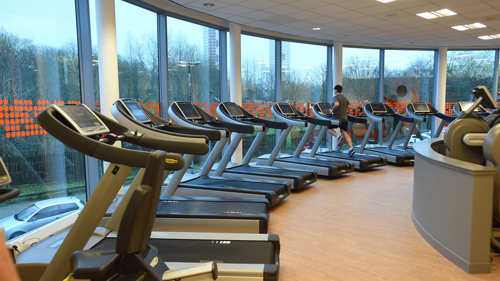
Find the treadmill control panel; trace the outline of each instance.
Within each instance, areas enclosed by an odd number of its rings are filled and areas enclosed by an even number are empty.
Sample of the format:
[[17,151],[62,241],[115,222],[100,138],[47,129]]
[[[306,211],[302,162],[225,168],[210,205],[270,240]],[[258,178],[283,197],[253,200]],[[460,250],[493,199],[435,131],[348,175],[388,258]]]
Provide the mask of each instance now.
[[110,131],[108,127],[84,104],[65,104],[63,105],[52,105],[52,107],[62,115],[79,133],[86,136],[102,134],[109,133]]
[[149,118],[145,113],[137,101],[133,100],[123,100],[125,101],[120,100],[131,116],[138,121],[142,123],[148,123],[152,121]]
[[372,111],[372,113],[377,114],[386,114],[388,113],[386,108],[384,104],[380,102],[371,102],[373,103],[369,103],[370,107]]
[[11,178],[8,172],[2,159],[0,157],[0,186],[3,186],[8,184],[11,183]]
[[177,102],[176,104],[178,108],[184,117],[189,120],[200,119],[201,119],[201,117],[193,104],[188,102]]
[[318,103],[318,105],[320,112],[324,115],[331,115],[332,113],[332,109],[331,104],[327,103]]
[[277,106],[281,113],[285,116],[295,116],[296,114],[291,105],[287,103],[277,103]]
[[231,102],[227,102],[222,104],[231,117],[236,118],[240,117],[244,117],[244,115],[237,104]]
[[411,104],[413,108],[414,113],[420,114],[431,113],[431,111],[427,104],[423,102],[413,102]]

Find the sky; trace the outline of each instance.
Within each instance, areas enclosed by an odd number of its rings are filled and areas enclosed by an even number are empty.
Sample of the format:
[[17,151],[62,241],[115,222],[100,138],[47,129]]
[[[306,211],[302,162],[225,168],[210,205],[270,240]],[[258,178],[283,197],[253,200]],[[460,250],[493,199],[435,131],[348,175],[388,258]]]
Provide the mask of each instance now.
[[[69,43],[76,43],[76,31],[74,2],[66,0],[28,0],[14,1],[0,0],[2,3],[0,13],[0,28],[24,38],[32,38],[35,44],[59,47]],[[118,54],[125,54],[128,34],[139,41],[147,33],[153,34],[157,33],[157,19],[156,14],[128,3],[115,0]],[[299,43],[292,43],[290,48],[291,56],[291,66],[304,74],[318,65],[324,64],[326,60],[326,47]],[[249,36],[242,36],[242,66],[247,58],[252,58],[259,62],[269,63],[269,40],[260,38],[251,41]],[[182,35],[191,43],[203,48],[203,27],[195,24],[172,18],[168,18],[167,25],[169,31]],[[414,57],[419,55],[422,51],[392,50],[386,52],[386,63],[389,67],[404,69]],[[343,54],[345,58],[354,55],[378,58],[378,50],[345,48]],[[89,0],[91,20],[92,45],[97,46],[97,40],[95,10],[95,0]],[[379,63],[375,60],[373,66]]]

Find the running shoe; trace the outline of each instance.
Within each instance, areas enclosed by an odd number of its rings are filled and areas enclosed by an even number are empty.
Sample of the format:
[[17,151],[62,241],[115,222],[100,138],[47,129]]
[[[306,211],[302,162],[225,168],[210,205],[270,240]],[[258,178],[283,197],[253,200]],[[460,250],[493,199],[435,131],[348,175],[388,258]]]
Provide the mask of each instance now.
[[349,157],[352,157],[355,153],[356,152],[354,148],[353,148],[349,150],[347,154]]

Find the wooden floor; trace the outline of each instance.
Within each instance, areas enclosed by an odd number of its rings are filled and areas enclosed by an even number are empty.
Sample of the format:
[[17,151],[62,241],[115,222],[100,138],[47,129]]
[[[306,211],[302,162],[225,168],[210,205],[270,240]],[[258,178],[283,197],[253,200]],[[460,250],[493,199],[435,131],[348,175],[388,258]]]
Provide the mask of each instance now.
[[411,218],[413,167],[403,167],[387,166],[377,170],[361,173],[357,172],[335,179],[321,179],[311,187],[292,194],[281,204],[272,210],[270,233],[279,234],[281,243],[280,268],[280,280],[286,281],[301,280],[455,280],[500,280],[500,259],[495,255],[492,265],[492,274],[469,275],[444,258],[423,239],[413,225]]

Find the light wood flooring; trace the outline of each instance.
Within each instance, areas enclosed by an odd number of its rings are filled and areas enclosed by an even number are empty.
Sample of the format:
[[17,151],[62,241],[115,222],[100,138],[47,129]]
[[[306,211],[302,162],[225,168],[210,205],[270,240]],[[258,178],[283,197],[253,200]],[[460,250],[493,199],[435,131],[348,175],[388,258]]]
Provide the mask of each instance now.
[[279,234],[281,243],[280,267],[280,281],[307,280],[500,280],[500,258],[494,256],[491,274],[483,274],[469,275],[444,258],[423,239],[412,224],[411,211],[413,179],[413,167],[389,166],[362,173],[357,172],[335,179],[321,179],[312,187],[293,193],[281,204],[272,209],[269,233]]

